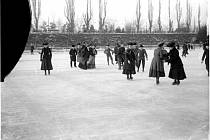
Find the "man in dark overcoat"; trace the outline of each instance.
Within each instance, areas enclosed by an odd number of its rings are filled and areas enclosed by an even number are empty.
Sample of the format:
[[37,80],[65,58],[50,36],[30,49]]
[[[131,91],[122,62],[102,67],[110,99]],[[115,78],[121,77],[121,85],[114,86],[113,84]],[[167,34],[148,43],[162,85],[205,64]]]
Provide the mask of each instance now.
[[73,46],[72,44],[72,46],[69,52],[70,58],[70,65],[72,68],[72,63],[74,63],[74,67],[78,67],[76,65],[76,59],[77,51],[74,44]]

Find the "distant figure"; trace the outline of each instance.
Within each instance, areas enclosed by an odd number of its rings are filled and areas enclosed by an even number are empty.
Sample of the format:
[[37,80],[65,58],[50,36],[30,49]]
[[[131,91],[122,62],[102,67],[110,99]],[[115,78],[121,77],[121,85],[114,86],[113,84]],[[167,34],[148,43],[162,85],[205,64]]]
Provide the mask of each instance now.
[[30,47],[31,52],[32,56],[34,53],[33,54],[34,49],[34,46],[32,42],[30,46],[31,48]]
[[109,59],[110,59],[112,64],[114,65],[112,55],[114,51],[108,46],[110,45],[107,45],[104,51],[104,53],[105,53],[107,57],[107,62],[109,66]]
[[169,59],[167,60],[171,65],[169,73],[169,78],[174,79],[174,83],[173,81],[172,85],[178,85],[180,84],[180,80],[184,80],[186,77],[185,71],[184,70],[182,61],[180,57],[179,56],[179,51],[176,49],[175,44],[174,42],[171,42],[167,44],[167,47],[170,47],[170,52],[167,54],[169,55]]
[[96,46],[91,45],[89,48],[89,59],[87,63],[87,67],[88,69],[92,69],[96,68],[95,63],[95,56],[97,55],[97,51],[95,47]]
[[130,49],[128,48],[125,54],[125,59],[123,67],[123,71],[122,73],[127,75],[127,79],[130,80],[131,78],[131,80],[133,79],[132,74],[136,74],[135,67],[135,56],[134,52]]
[[121,70],[121,68],[123,65],[125,57],[125,46],[124,48],[123,44],[121,44],[120,48],[119,48],[117,56],[118,56],[118,69]]
[[74,61],[74,67],[78,67],[76,65],[76,59],[77,51],[74,44],[73,46],[72,44],[72,46],[69,52],[70,58],[70,65],[72,68],[72,64]]
[[145,64],[145,57],[147,61],[148,60],[148,56],[146,50],[145,50],[143,45],[141,44],[140,43],[140,47],[137,53],[137,72],[139,72],[139,69],[142,62],[142,72],[144,72]]
[[188,53],[188,47],[186,43],[184,43],[183,46],[182,57],[186,57],[186,56]]
[[154,56],[151,63],[149,73],[149,77],[155,77],[156,79],[156,83],[158,86],[159,82],[159,78],[161,77],[165,77],[164,64],[163,60],[161,59],[163,59],[162,48],[164,44],[165,43],[159,43],[158,46],[159,47],[154,50]]
[[207,43],[204,49],[203,55],[202,56],[202,60],[201,62],[202,64],[205,58],[205,62],[207,73],[208,71],[208,77],[209,75],[209,46]]
[[50,70],[53,70],[52,63],[51,64],[52,54],[51,50],[48,46],[48,44],[49,43],[45,42],[44,41],[43,46],[41,53],[40,60],[42,62],[41,65],[41,70],[44,70],[45,72],[45,76],[46,74],[47,69],[48,71],[48,75],[50,75]]
[[116,65],[118,62],[118,53],[120,45],[118,43],[114,48],[115,59]]

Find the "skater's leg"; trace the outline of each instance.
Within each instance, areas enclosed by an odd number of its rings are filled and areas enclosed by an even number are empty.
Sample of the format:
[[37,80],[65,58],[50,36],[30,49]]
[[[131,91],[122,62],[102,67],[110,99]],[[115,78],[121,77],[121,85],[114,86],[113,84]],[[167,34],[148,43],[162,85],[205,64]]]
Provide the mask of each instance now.
[[133,79],[131,72],[129,75],[130,75],[130,79]]
[[145,59],[143,59],[142,62],[142,70],[144,73],[145,63]]
[[48,75],[50,75],[50,70],[48,70]]
[[45,76],[47,74],[46,71],[47,70],[43,70],[45,71]]
[[127,80],[131,79],[129,78],[129,74],[127,74]]
[[156,83],[158,86],[159,82],[159,76],[157,76],[156,79]]
[[78,67],[76,65],[76,61],[74,61],[74,67]]

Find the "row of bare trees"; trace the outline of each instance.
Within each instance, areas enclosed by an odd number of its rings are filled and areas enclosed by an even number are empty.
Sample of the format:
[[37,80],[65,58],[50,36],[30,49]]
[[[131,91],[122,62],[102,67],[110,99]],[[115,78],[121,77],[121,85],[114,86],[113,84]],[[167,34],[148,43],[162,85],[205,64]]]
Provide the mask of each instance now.
[[[75,0],[65,0],[66,3],[64,11],[64,14],[66,18],[67,22],[67,28],[68,32],[72,32],[72,34],[75,30]],[[106,16],[107,18],[107,0],[99,0],[99,27],[98,31],[101,32],[105,31],[109,25],[107,25]],[[86,11],[83,15],[84,24],[83,26],[87,32],[90,31],[90,27],[92,29],[91,25],[90,25],[92,18],[93,15],[91,5],[91,0],[86,0]],[[34,23],[36,31],[38,30],[39,18],[40,18],[41,10],[41,0],[31,0],[32,6],[33,15],[34,19]],[[178,32],[183,30],[181,26],[181,21],[183,13],[182,12],[182,8],[180,2],[180,0],[176,0],[175,11],[176,9],[176,17],[177,27],[176,31]],[[185,26],[185,30],[189,32],[190,31],[192,16],[192,7],[189,2],[189,0],[186,0],[186,15]],[[141,24],[141,0],[137,0],[136,7],[136,13],[135,28],[137,33],[139,33],[141,29],[140,22]],[[153,24],[153,15],[154,9],[153,5],[152,0],[148,0],[148,16],[149,30],[150,34],[152,32]],[[171,0],[168,0],[168,15],[169,19],[168,24],[168,32],[172,32],[173,30],[173,21],[171,17]],[[158,31],[160,32],[162,31],[161,16],[161,0],[159,0],[159,11],[157,23],[158,25]],[[198,24],[198,30],[200,30],[200,26],[201,22],[200,17],[200,4],[198,7],[198,14],[197,18]],[[195,16],[194,18],[194,27],[195,25]],[[126,25],[129,29],[130,28],[127,23]],[[110,27],[112,26],[113,29],[113,23]],[[194,29],[196,28],[195,26]]]

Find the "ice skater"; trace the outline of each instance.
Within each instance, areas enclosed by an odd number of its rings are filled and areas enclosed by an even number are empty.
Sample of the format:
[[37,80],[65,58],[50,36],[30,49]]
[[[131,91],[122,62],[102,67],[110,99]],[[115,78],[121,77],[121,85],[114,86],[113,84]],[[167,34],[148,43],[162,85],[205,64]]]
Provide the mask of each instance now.
[[73,46],[72,44],[72,46],[69,52],[70,58],[70,65],[72,69],[72,63],[74,63],[74,67],[78,67],[76,65],[76,59],[77,51],[74,44]]
[[179,51],[176,49],[175,42],[171,42],[167,44],[167,48],[168,47],[170,48],[170,52],[168,53],[169,59],[167,60],[171,65],[170,64],[169,78],[174,79],[174,83],[173,81],[172,85],[178,85],[180,84],[180,80],[184,80],[186,77],[186,76],[183,65],[181,58],[179,56]]
[[163,59],[163,55],[162,52],[164,43],[163,42],[158,44],[158,49],[157,47],[154,51],[154,56],[151,63],[149,73],[149,77],[153,77],[156,78],[156,83],[158,86],[159,82],[159,78],[161,77],[165,77],[164,64],[163,60],[161,59]]
[[133,79],[132,74],[136,74],[135,67],[135,55],[133,51],[129,48],[126,50],[125,57],[125,59],[123,68],[123,72],[122,73],[127,75],[127,80],[131,80]]
[[147,61],[148,60],[148,56],[146,50],[145,50],[143,45],[141,44],[140,43],[140,48],[138,49],[137,56],[137,72],[139,72],[139,69],[142,62],[142,72],[144,72],[145,64],[145,57]]
[[30,49],[31,51],[32,56],[34,53],[34,46],[32,42],[30,46],[31,47]]
[[96,46],[90,45],[89,50],[89,56],[90,54],[89,59],[87,62],[87,67],[88,69],[92,69],[96,68],[95,63],[95,56],[97,55],[97,51],[95,47]]
[[184,42],[183,46],[182,50],[183,49],[182,53],[182,57],[186,57],[186,56],[188,53],[188,47],[186,43],[185,44]]
[[203,55],[202,56],[202,60],[201,62],[202,64],[205,58],[205,62],[207,73],[208,71],[208,77],[209,75],[209,43],[205,43],[204,46],[205,44]]
[[124,48],[123,44],[121,44],[120,48],[119,48],[117,56],[118,56],[118,69],[121,70],[122,65],[123,67],[125,56],[125,46]]
[[40,58],[41,64],[41,70],[44,70],[45,71],[45,75],[47,75],[47,72],[46,72],[48,69],[48,75],[50,75],[50,70],[53,70],[52,63],[51,64],[52,54],[51,49],[49,47],[47,42],[45,42],[43,43],[43,47],[42,49]]
[[112,55],[114,51],[108,46],[110,45],[107,45],[104,51],[105,55],[106,54],[108,66],[109,64],[109,59],[110,59],[112,64],[114,65]]

